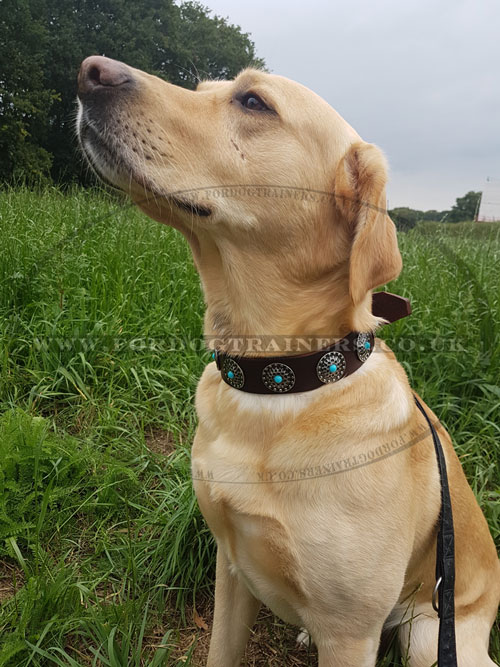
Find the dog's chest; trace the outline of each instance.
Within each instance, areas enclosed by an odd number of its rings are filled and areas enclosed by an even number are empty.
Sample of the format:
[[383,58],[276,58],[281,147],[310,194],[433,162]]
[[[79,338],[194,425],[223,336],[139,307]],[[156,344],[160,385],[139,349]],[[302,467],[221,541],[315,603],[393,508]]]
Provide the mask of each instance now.
[[[366,603],[366,589],[374,601],[384,597],[384,590],[391,588],[394,571],[404,566],[403,559],[392,556],[404,551],[404,528],[400,508],[407,504],[410,487],[405,481],[405,455],[384,458],[374,466],[349,467],[356,458],[377,447],[380,443],[366,441],[358,425],[353,434],[349,430],[350,421],[317,411],[313,418],[312,408],[282,416],[276,411],[250,411],[245,404],[221,400],[215,380],[206,372],[198,390],[197,403],[199,426],[192,452],[192,468],[195,490],[201,510],[210,528],[232,565],[255,595],[286,620],[297,622],[296,611],[315,605],[325,608],[356,608]],[[392,544],[393,551],[388,552],[387,544]]]
[[[381,527],[382,510],[369,492],[370,504],[362,502],[363,494],[356,489],[356,479],[338,476],[316,480],[274,481],[262,472],[262,463],[257,455],[254,460],[230,461],[230,444],[218,439],[193,449],[193,471],[195,490],[201,510],[220,547],[224,550],[233,568],[246,582],[251,591],[286,621],[299,623],[298,610],[317,605],[350,607],[359,604],[365,576],[371,589],[376,588],[370,578],[376,563],[388,563],[387,576],[390,577],[391,559],[386,554],[389,537]],[[366,494],[368,483],[361,473],[358,479]],[[388,584],[383,571],[378,579],[381,587]]]
[[262,600],[280,616],[292,623],[300,622],[295,610],[305,604],[306,586],[303,576],[302,558],[297,548],[296,536],[291,533],[286,517],[276,518],[276,503],[271,515],[269,502],[262,502],[267,496],[261,489],[233,488],[215,482],[195,480],[195,490],[201,510],[212,532],[229,560],[232,571],[243,579],[255,596]]

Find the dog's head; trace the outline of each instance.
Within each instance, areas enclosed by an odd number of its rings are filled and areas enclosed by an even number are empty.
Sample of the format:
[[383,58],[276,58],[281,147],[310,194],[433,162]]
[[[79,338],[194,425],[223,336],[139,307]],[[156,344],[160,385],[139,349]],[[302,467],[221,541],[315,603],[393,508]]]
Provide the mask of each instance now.
[[[78,132],[82,149],[95,170],[105,181],[125,191],[149,215],[182,231],[190,242],[208,294],[217,281],[213,269],[216,254],[234,284],[240,284],[239,298],[245,297],[243,284],[263,273],[282,293],[287,283],[297,291],[331,293],[337,311],[350,312],[361,304],[368,304],[369,290],[398,276],[401,266],[394,225],[385,212],[386,165],[381,152],[374,146],[363,142],[355,131],[321,98],[295,81],[255,70],[245,70],[233,81],[203,81],[195,91],[185,90],[119,62],[94,55],[83,62],[78,79]],[[225,310],[222,295],[217,296],[215,310]]]

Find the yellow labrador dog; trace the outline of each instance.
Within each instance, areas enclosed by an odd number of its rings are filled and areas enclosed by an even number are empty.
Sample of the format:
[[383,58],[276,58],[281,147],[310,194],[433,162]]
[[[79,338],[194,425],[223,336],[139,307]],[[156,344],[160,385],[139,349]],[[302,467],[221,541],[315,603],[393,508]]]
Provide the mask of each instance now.
[[[196,401],[199,425],[191,456],[198,503],[217,541],[215,613],[208,663],[209,667],[236,667],[240,663],[249,634],[262,601],[287,622],[306,628],[318,648],[320,667],[373,667],[383,627],[400,625],[400,641],[412,667],[431,667],[437,656],[438,618],[430,602],[435,581],[436,536],[440,502],[440,479],[428,426],[417,408],[405,373],[390,350],[376,339],[374,352],[354,374],[307,392],[273,395],[247,393],[225,382],[215,362],[208,365],[199,384]],[[80,67],[78,129],[81,147],[102,179],[127,192],[146,214],[181,231],[191,246],[206,298],[205,332],[224,352],[237,338],[242,357],[255,355],[254,336],[280,336],[279,341],[321,336],[327,344],[351,332],[372,332],[381,321],[371,311],[372,289],[395,278],[402,268],[394,226],[385,211],[386,166],[380,150],[366,142],[323,100],[297,82],[251,69],[244,71],[233,81],[210,81],[190,92],[113,60],[93,55]],[[450,483],[456,535],[456,632],[459,667],[486,667],[494,664],[488,656],[488,642],[500,595],[499,561],[488,528],[447,434],[440,428]],[[393,456],[378,456],[397,447]]]

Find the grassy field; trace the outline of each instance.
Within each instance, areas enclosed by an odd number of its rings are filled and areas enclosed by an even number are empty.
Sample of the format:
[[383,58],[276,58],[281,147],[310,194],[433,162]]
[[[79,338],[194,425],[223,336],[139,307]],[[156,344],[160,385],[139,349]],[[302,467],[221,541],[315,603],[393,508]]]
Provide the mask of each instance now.
[[[0,648],[0,667],[108,665],[114,667],[203,664],[210,626],[214,544],[197,509],[191,488],[189,450],[195,426],[193,396],[197,380],[208,360],[201,337],[203,300],[187,246],[175,231],[161,226],[104,192],[46,190],[37,194],[22,190],[0,192]],[[498,464],[500,434],[500,225],[426,225],[400,236],[405,271],[390,288],[412,299],[414,315],[381,331],[408,372],[413,386],[428,402],[452,434],[465,469],[497,541],[500,537],[500,475]],[[264,611],[247,652],[247,665],[316,665],[315,653],[294,648],[294,631]],[[380,661],[380,667],[401,664],[394,645]],[[500,637],[497,629],[492,638],[493,655],[500,660]]]

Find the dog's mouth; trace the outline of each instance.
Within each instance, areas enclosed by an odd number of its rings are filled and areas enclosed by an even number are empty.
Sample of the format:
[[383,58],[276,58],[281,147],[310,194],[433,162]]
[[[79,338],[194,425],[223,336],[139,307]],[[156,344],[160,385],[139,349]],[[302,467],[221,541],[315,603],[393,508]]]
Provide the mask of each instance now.
[[137,204],[144,204],[152,199],[156,202],[168,204],[175,207],[179,210],[200,217],[208,217],[212,215],[212,210],[207,206],[191,200],[184,189],[181,193],[171,192],[161,189],[146,176],[146,169],[141,169],[140,160],[120,137],[119,133],[113,134],[110,128],[101,128],[99,123],[90,118],[88,112],[80,102],[78,111],[77,128],[77,134],[81,149],[87,161],[100,180],[112,187],[125,192],[131,196]]

